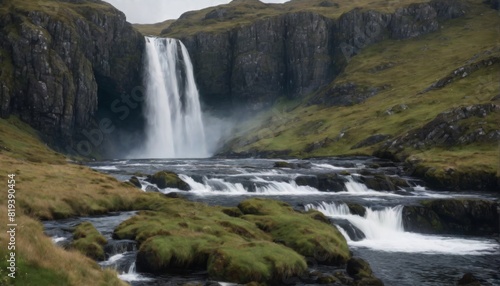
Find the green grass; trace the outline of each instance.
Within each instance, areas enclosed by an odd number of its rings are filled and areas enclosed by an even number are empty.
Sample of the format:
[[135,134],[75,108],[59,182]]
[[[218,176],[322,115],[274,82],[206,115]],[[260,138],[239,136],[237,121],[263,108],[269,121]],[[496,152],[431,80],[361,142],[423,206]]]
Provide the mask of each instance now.
[[133,27],[144,35],[147,36],[159,36],[163,30],[168,28],[175,20],[167,20],[162,22],[153,24],[133,24]]
[[79,251],[83,254],[95,260],[103,261],[105,258],[104,246],[107,242],[106,238],[100,234],[100,232],[89,222],[84,222],[79,224],[73,232],[73,241],[71,245],[73,248]]
[[[440,113],[456,107],[485,103],[490,103],[492,98],[500,93],[498,78],[500,74],[500,64],[495,64],[483,68],[442,88],[419,94],[424,90],[459,67],[494,56],[500,57],[500,31],[491,27],[500,27],[500,18],[497,11],[491,9],[477,1],[468,1],[470,10],[466,17],[452,20],[442,23],[442,28],[437,32],[409,40],[386,40],[368,47],[352,58],[345,71],[328,86],[314,94],[310,98],[325,96],[326,91],[339,84],[351,82],[364,87],[384,87],[377,95],[359,104],[343,107],[327,107],[307,104],[308,98],[304,99],[302,104],[283,101],[273,109],[260,115],[255,119],[240,126],[234,140],[229,144],[230,149],[237,152],[290,150],[290,155],[300,157],[344,155],[370,155],[384,143],[358,149],[351,149],[352,146],[374,134],[387,134],[395,137],[422,126],[433,119]],[[445,153],[439,148],[428,150],[406,150],[408,155],[420,156],[430,164],[437,160],[447,161],[451,159],[457,165],[481,169],[483,164],[492,169],[498,169],[498,155],[497,146],[486,143],[479,146],[460,146]],[[498,112],[486,118],[471,118],[460,123],[464,125],[476,126],[480,120],[483,127],[489,130],[498,130]],[[330,142],[319,149],[307,152],[307,147],[312,143],[326,141]],[[402,104],[407,105],[408,109],[388,116],[387,111]],[[375,67],[389,63],[394,64],[391,68],[374,72]],[[466,152],[470,158],[460,160]]]
[[17,261],[17,272],[14,280],[7,276],[10,272],[5,270],[9,267],[6,261],[7,257],[2,257],[0,264],[0,276],[1,274],[0,283],[2,285],[39,286],[48,286],[57,285],[66,286],[71,285],[68,278],[65,274],[56,272],[52,269],[45,268],[35,265],[25,262],[24,259]]
[[138,268],[143,267],[152,272],[165,273],[196,267],[206,268],[212,278],[241,283],[247,283],[252,281],[269,283],[303,273],[307,267],[304,257],[315,257],[320,263],[342,265],[350,256],[345,240],[335,227],[315,219],[317,213],[299,213],[293,210],[289,204],[271,200],[253,199],[242,202],[238,207],[239,212],[232,210],[230,214],[238,213],[239,217],[226,215],[227,208],[216,208],[179,199],[170,199],[159,196],[154,200],[147,202],[148,211],[142,211],[136,216],[120,224],[114,233],[114,237],[120,239],[133,239],[139,241]]

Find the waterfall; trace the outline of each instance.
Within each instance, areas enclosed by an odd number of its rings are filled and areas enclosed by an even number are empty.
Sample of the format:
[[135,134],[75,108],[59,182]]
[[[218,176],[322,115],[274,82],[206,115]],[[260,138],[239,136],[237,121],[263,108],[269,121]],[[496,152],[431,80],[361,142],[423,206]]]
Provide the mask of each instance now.
[[146,102],[145,117],[147,121],[145,147],[138,157],[147,158],[200,158],[209,156],[207,148],[198,91],[195,82],[192,64],[187,50],[181,41],[175,39],[146,37],[145,85],[146,89]]
[[322,202],[318,204],[309,204],[305,206],[306,210],[313,209],[317,210],[334,219],[347,220],[364,234],[365,238],[358,241],[354,241],[343,228],[341,232],[351,246],[369,248],[381,251],[390,252],[421,253],[427,253],[431,254],[440,253],[444,253],[454,255],[468,255],[487,254],[492,253],[491,250],[498,248],[495,244],[490,242],[472,239],[455,238],[446,236],[430,235],[424,235],[415,233],[405,232],[403,225],[403,206],[387,207],[379,210],[375,210],[371,208],[366,208],[366,212],[364,217],[357,215],[351,213],[347,205],[343,203],[338,204],[333,203]]

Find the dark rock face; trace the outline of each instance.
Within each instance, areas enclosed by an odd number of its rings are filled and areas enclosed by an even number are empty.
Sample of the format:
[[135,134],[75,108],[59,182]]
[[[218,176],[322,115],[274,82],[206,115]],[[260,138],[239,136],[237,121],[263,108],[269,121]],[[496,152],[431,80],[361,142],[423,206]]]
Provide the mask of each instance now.
[[371,146],[381,142],[391,137],[390,135],[384,134],[375,134],[355,144],[351,149],[356,149],[368,146]]
[[[58,12],[50,11],[27,11],[13,7],[7,12],[0,14],[0,55],[2,59],[2,75],[0,79],[0,115],[5,118],[11,114],[18,114],[22,119],[41,132],[54,142],[70,144],[78,137],[77,131],[90,127],[96,118],[99,101],[97,93],[112,97],[106,100],[111,101],[123,93],[130,93],[133,87],[141,84],[140,75],[142,62],[143,38],[126,20],[124,14],[110,6],[99,1],[82,1],[78,4],[61,3]],[[98,81],[107,82],[109,86],[99,86]],[[62,15],[71,15],[70,21]],[[97,8],[93,5],[102,5]]]
[[[285,96],[294,98],[303,96],[331,82],[338,73],[342,71],[349,61],[359,50],[388,36],[395,39],[411,38],[435,31],[439,28],[438,19],[447,19],[464,15],[465,5],[460,1],[441,0],[415,4],[397,10],[392,14],[356,9],[345,14],[335,20],[310,12],[293,13],[257,20],[250,24],[242,25],[223,32],[202,32],[182,38],[193,59],[197,80],[203,101],[212,107],[222,110],[236,106],[247,111],[261,110],[271,105],[278,97]],[[355,96],[340,103],[355,103],[376,93],[377,88],[362,93],[361,97]],[[215,18],[224,17],[224,11],[214,10],[206,16]],[[165,31],[166,34],[175,33],[175,24]],[[330,1],[324,1],[324,5],[329,5]]]
[[[411,131],[385,143],[374,155],[379,157],[402,161],[406,159],[403,152],[405,148],[424,149],[435,147],[463,146],[474,143],[485,144],[497,143],[500,138],[500,130],[497,124],[500,111],[500,105],[492,103],[486,104],[466,106],[452,109],[439,115],[434,119],[422,127]],[[487,172],[460,172],[451,167],[441,172],[433,168],[420,168],[417,162],[410,162],[413,175],[421,177],[432,187],[460,190],[468,189],[483,190],[497,190],[498,180],[495,171]]]
[[314,104],[330,106],[348,106],[358,104],[373,96],[377,95],[381,88],[373,87],[365,87],[359,86],[354,83],[346,83],[342,84],[336,85],[329,89],[325,92],[313,98],[309,102],[310,104]]
[[438,89],[442,88],[451,83],[459,79],[464,78],[468,76],[474,72],[479,70],[482,68],[498,64],[500,64],[500,57],[492,57],[476,62],[475,62],[459,67],[445,77],[439,80],[420,93],[424,93],[434,89]]
[[479,124],[476,130],[469,130],[466,125],[461,126],[461,121],[476,118],[485,118],[488,116],[496,116],[500,111],[500,105],[492,104],[483,104],[481,105],[475,105],[456,108],[440,114],[436,118],[420,128],[411,131],[386,143],[382,149],[393,153],[397,153],[405,147],[411,147],[417,149],[439,146],[452,146],[463,145],[478,142],[497,142],[500,138],[500,130],[488,130]]
[[499,232],[499,222],[498,203],[484,200],[464,199],[439,199],[437,200],[423,201],[421,206],[405,206],[403,210],[403,219],[405,230],[422,233],[452,234],[469,235],[491,235]]

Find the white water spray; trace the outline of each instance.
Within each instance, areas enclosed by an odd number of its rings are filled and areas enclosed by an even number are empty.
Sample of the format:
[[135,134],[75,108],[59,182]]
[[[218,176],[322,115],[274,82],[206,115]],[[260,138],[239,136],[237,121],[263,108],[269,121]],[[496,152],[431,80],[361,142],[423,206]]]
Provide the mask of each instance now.
[[387,252],[426,253],[430,254],[441,253],[458,255],[493,254],[498,247],[498,245],[491,241],[450,237],[434,235],[425,235],[407,232],[404,231],[402,215],[403,206],[389,207],[380,210],[366,209],[366,213],[364,217],[352,214],[346,204],[339,204],[323,202],[319,204],[309,204],[305,206],[306,210],[311,209],[319,210],[327,216],[334,218],[345,219],[365,234],[366,238],[359,241],[352,241],[344,230],[343,233],[351,246],[364,247]]
[[146,111],[145,115],[147,122],[145,147],[138,157],[147,158],[201,158],[209,156],[207,148],[198,91],[195,82],[192,64],[186,47],[177,39],[146,37],[146,61],[145,65],[146,105]]

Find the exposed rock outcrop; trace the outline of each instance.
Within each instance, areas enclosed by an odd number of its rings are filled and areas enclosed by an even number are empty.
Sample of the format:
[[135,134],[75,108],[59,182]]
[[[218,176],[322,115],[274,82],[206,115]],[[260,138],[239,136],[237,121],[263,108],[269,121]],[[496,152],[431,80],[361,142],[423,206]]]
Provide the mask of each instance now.
[[62,145],[70,144],[83,135],[81,131],[91,126],[95,121],[99,105],[107,102],[109,111],[112,100],[119,99],[122,93],[130,94],[133,87],[141,84],[140,71],[142,63],[143,37],[126,22],[125,15],[108,4],[98,0],[72,1],[38,1],[34,3],[26,1],[4,1],[5,8],[0,15],[0,56],[2,63],[0,74],[0,115],[5,118],[11,114],[18,114],[22,119],[41,132],[54,143]]
[[[182,37],[184,43],[192,56],[197,79],[203,100],[211,106],[222,110],[237,103],[238,107],[247,110],[260,110],[272,104],[278,97],[285,96],[295,98],[303,96],[331,82],[336,75],[346,66],[350,59],[364,47],[388,37],[395,39],[413,38],[439,29],[439,19],[448,19],[464,15],[466,9],[462,1],[435,0],[428,3],[413,4],[390,13],[358,9],[350,11],[335,19],[311,12],[298,12],[263,18],[228,29],[222,32],[201,32]],[[176,23],[163,32],[167,35],[176,33],[176,26],[182,26],[183,20],[179,19]],[[208,16],[217,18],[226,17],[222,9],[211,11]],[[370,90],[362,98],[370,97],[377,90]],[[345,101],[354,103],[362,99],[355,98]]]
[[[433,120],[421,127],[412,130],[384,144],[381,149],[375,152],[376,156],[404,161],[408,155],[405,149],[425,150],[435,147],[465,146],[471,144],[494,144],[500,140],[500,130],[497,125],[500,117],[500,105],[491,103],[486,104],[466,106],[452,109],[439,115]],[[482,190],[486,189],[495,190],[499,184],[496,172],[492,170],[481,171],[455,170],[452,166],[442,170],[430,167],[420,166],[418,161],[409,162],[411,174],[425,179],[430,186],[441,188]]]
[[403,210],[403,219],[405,230],[407,231],[423,233],[446,234],[473,235],[491,235],[499,232],[499,204],[495,202],[476,199],[439,199],[435,200],[422,201],[420,206],[405,206]]

